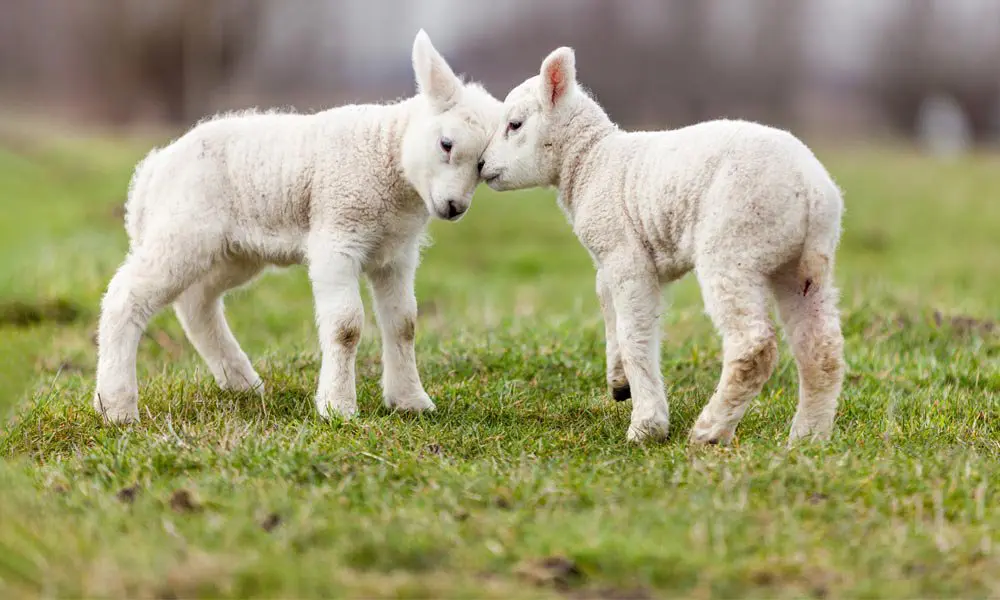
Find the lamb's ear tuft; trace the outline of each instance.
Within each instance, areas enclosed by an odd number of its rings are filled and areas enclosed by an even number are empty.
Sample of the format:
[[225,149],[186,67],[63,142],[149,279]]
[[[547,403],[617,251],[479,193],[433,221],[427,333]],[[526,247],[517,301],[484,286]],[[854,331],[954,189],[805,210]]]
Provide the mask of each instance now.
[[553,108],[566,97],[568,93],[574,89],[576,82],[575,54],[573,49],[569,47],[560,47],[549,54],[542,63],[541,72],[543,105],[549,109]]
[[417,34],[413,44],[412,60],[418,91],[429,99],[436,110],[443,113],[450,108],[457,102],[462,83],[441,55],[434,47],[425,31],[421,29]]

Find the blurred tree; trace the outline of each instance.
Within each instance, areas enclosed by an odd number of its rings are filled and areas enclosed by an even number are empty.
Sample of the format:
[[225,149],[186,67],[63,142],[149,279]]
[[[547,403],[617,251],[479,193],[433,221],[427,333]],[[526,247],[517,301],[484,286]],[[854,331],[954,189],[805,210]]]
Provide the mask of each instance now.
[[947,53],[933,43],[940,39],[942,14],[937,11],[942,5],[934,0],[911,0],[898,19],[888,22],[878,53],[874,58],[875,68],[873,95],[893,132],[913,139],[918,133],[918,125],[921,108],[928,99],[942,97],[953,99],[964,114],[975,142],[980,143],[996,138],[997,108],[1000,104],[1000,80],[997,76],[996,64],[1000,64],[1000,44],[990,48],[970,46],[966,51]]
[[137,112],[145,104],[155,105],[160,117],[173,124],[186,124],[209,111],[212,94],[231,81],[241,61],[253,51],[261,16],[261,0],[104,0],[91,23],[89,42],[95,55],[92,67],[98,85],[99,103],[107,108],[107,117],[117,123],[126,123],[140,116]]

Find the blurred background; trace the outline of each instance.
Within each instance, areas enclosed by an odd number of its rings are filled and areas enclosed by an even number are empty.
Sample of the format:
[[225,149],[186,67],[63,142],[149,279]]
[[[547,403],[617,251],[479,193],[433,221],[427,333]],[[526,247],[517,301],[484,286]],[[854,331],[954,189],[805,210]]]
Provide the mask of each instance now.
[[853,139],[888,138],[912,142],[938,154],[995,144],[1000,135],[1000,0],[493,0],[487,3],[455,0],[0,0],[0,103],[7,118],[26,114],[113,127],[152,125],[183,127],[218,110],[251,106],[288,105],[306,111],[348,102],[390,100],[413,92],[409,50],[415,31],[423,26],[456,70],[484,83],[498,98],[536,70],[545,54],[560,44],[577,48],[580,75],[616,120],[629,127],[677,126],[718,116],[750,118],[814,135]]
[[[671,128],[721,116],[747,118],[790,129],[814,148],[846,193],[844,235],[838,259],[848,333],[866,339],[880,322],[947,322],[950,314],[995,320],[1000,313],[999,273],[1000,177],[1000,53],[1000,0],[0,0],[0,412],[26,389],[45,390],[44,384],[71,373],[89,385],[96,354],[92,339],[101,295],[127,249],[122,220],[127,183],[138,158],[199,120],[221,110],[279,106],[311,111],[351,102],[388,101],[414,93],[410,51],[416,30],[424,27],[455,70],[482,82],[498,97],[537,71],[546,53],[563,44],[576,47],[579,76],[618,122],[629,128]],[[573,318],[585,331],[600,331],[591,263],[547,192],[504,193],[495,200],[483,189],[473,211],[459,226],[435,223],[417,282],[422,334],[450,337],[474,321],[493,328],[503,319]],[[301,268],[227,300],[228,313],[245,348],[255,357],[317,356],[308,280]],[[695,327],[711,340],[696,281],[691,277],[671,289],[673,331],[686,324],[677,340],[689,339]],[[147,346],[194,369],[200,364],[172,316],[164,312],[148,332]],[[154,371],[168,362],[139,361]]]

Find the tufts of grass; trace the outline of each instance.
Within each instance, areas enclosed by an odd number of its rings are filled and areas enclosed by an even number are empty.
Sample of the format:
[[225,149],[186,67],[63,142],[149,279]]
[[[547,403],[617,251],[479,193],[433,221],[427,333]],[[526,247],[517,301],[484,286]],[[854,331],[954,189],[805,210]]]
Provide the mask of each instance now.
[[996,245],[1000,221],[994,156],[941,164],[898,152],[840,151],[823,155],[846,194],[848,208],[838,269],[849,372],[832,442],[788,448],[785,443],[797,396],[797,375],[787,352],[729,448],[692,449],[685,436],[719,376],[719,346],[690,278],[670,289],[661,362],[671,398],[672,433],[667,443],[636,447],[623,442],[631,404],[612,402],[604,386],[603,328],[593,291],[592,267],[547,192],[479,195],[468,218],[457,225],[438,223],[418,277],[418,359],[425,386],[439,407],[432,415],[393,414],[381,406],[379,345],[370,316],[358,360],[360,417],[348,423],[324,423],[311,406],[319,363],[308,282],[300,268],[269,276],[227,299],[229,320],[269,387],[268,398],[220,392],[170,314],[159,315],[140,345],[141,423],[128,427],[104,426],[90,408],[95,353],[92,338],[100,295],[126,248],[118,209],[137,150],[97,141],[35,149],[31,157],[0,152],[0,196],[11,199],[0,232],[0,316],[0,385],[7,417],[0,443],[0,593],[6,597],[65,596],[150,597],[658,597],[995,596],[1000,593],[1000,289]]

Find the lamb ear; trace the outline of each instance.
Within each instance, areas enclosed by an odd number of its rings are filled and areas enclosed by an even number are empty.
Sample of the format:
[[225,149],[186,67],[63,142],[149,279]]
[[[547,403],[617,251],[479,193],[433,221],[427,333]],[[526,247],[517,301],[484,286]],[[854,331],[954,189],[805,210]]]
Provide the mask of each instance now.
[[421,29],[416,36],[412,52],[412,60],[418,91],[428,97],[435,109],[441,112],[447,110],[457,102],[459,92],[462,85],[461,80],[457,77],[444,59],[434,47],[425,31]]
[[540,76],[542,81],[541,91],[543,105],[550,110],[559,104],[575,86],[576,80],[575,54],[573,49],[569,47],[560,47],[549,54],[542,63]]

